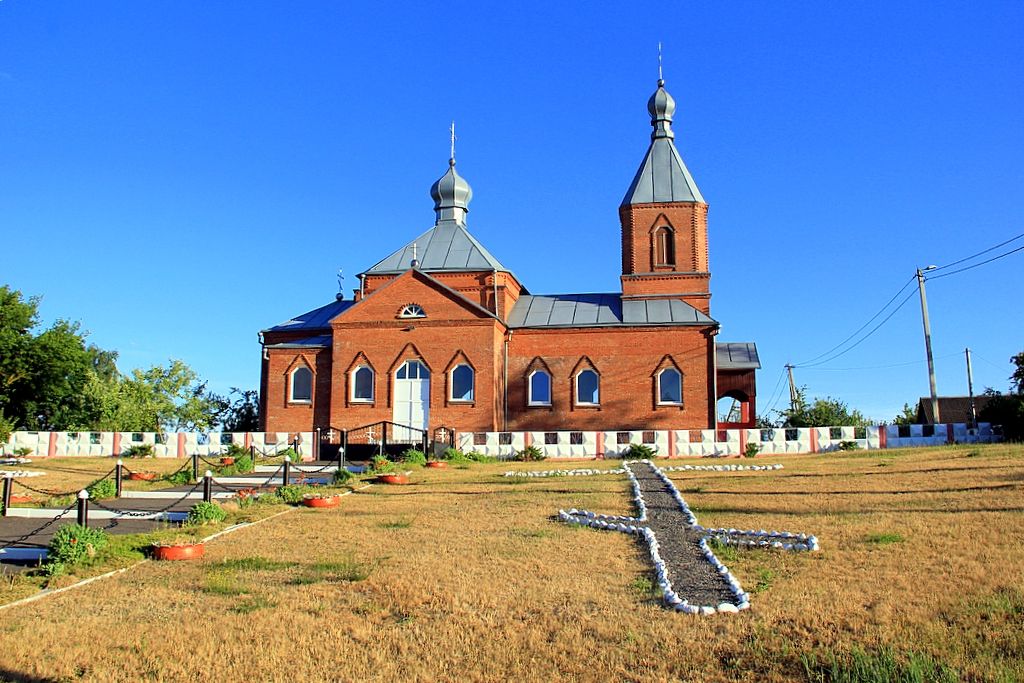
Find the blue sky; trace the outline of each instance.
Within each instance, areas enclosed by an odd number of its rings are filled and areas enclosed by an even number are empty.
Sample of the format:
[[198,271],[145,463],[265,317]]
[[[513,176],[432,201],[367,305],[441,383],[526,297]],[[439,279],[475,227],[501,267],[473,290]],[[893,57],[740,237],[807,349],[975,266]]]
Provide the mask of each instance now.
[[[722,322],[721,340],[756,341],[760,351],[759,400],[766,409],[785,362],[802,363],[833,347],[875,314],[921,265],[950,263],[1024,232],[1024,2],[764,3],[458,3],[350,6],[323,2],[0,2],[0,282],[43,297],[42,317],[79,319],[97,345],[119,351],[122,370],[183,358],[218,390],[259,385],[259,330],[332,300],[340,267],[355,288],[355,275],[432,225],[429,185],[446,170],[449,121],[457,120],[459,171],[474,187],[469,229],[535,293],[617,291],[620,268],[618,205],[650,141],[646,102],[657,80],[656,42],[663,41],[666,85],[677,101],[676,142],[709,205],[712,314]],[[963,348],[975,350],[975,387],[1006,389],[1010,355],[1024,349],[1020,296],[1024,251],[995,262],[927,284],[940,395],[966,393]],[[915,296],[869,339],[831,363],[795,371],[811,395],[838,396],[874,418],[887,419],[928,390],[919,305]]]

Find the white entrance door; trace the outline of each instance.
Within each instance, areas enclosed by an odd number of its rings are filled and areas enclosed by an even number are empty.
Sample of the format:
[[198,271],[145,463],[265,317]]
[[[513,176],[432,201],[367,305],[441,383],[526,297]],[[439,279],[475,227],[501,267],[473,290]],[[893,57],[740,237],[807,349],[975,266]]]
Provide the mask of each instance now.
[[[393,420],[395,424],[426,430],[428,424],[430,373],[424,364],[415,360],[409,360],[402,364],[395,374]],[[421,433],[395,426],[394,441],[414,443],[421,441]]]

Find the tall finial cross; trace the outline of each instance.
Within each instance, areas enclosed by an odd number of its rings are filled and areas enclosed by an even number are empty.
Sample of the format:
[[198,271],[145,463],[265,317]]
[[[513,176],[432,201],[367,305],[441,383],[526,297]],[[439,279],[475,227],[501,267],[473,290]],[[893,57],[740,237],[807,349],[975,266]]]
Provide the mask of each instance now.
[[662,44],[659,40],[658,47],[658,76],[659,82],[663,80],[662,50]]
[[453,119],[450,128],[450,143],[451,147],[450,152],[450,158],[453,162],[455,159],[455,143],[457,139],[455,131],[455,124]]
[[413,242],[412,247],[412,255],[411,266],[416,268],[419,264],[418,259],[418,247],[416,242]]

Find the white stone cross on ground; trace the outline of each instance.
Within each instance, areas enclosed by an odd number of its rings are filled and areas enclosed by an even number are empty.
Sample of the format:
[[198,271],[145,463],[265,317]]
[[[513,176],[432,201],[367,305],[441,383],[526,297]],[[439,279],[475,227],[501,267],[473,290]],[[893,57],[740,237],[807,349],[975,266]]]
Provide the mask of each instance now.
[[635,502],[640,513],[638,517],[606,515],[573,509],[558,511],[563,522],[639,535],[647,542],[659,585],[668,606],[680,612],[706,615],[718,612],[735,612],[749,608],[749,597],[729,571],[715,556],[708,544],[710,537],[721,543],[743,547],[800,551],[817,551],[818,543],[814,536],[777,531],[704,528],[697,524],[697,519],[668,476],[649,460],[626,462],[624,468],[633,485]]

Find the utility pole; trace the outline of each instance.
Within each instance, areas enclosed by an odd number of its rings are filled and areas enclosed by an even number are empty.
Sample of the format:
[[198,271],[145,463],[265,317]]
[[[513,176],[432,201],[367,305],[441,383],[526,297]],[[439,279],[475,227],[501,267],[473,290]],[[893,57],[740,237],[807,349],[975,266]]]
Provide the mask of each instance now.
[[932,350],[929,318],[924,284],[925,280],[923,273],[934,269],[938,266],[930,265],[923,270],[919,268],[916,270],[922,313],[927,360],[929,375],[930,392],[933,420],[933,424],[941,424],[937,393]]
[[977,423],[976,409],[973,391],[973,377],[971,359],[970,349],[966,347],[965,351],[966,357],[967,377],[969,396],[970,418],[970,427],[974,428]]
[[793,375],[793,370],[794,366],[791,364],[786,364],[785,367],[788,373],[789,388],[790,394],[790,402],[791,410],[795,410],[798,399],[798,394]]

